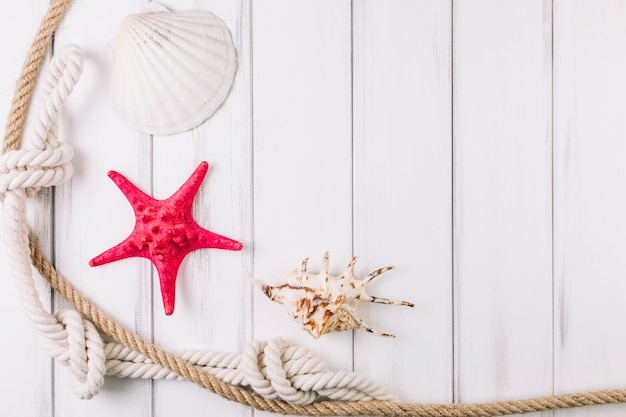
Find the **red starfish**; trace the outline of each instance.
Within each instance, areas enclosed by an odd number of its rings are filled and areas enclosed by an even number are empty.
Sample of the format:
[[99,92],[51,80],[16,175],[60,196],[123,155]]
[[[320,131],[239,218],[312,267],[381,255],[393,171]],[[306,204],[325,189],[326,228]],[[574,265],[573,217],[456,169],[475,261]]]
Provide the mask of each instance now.
[[129,237],[117,245],[92,259],[89,264],[95,266],[131,257],[141,257],[150,259],[158,271],[165,314],[170,315],[174,312],[176,278],[181,263],[187,254],[199,248],[215,248],[233,250],[242,250],[242,244],[231,239],[218,235],[200,227],[193,218],[192,213],[193,201],[208,170],[209,164],[203,161],[189,178],[172,196],[165,200],[157,200],[145,194],[120,173],[109,170],[108,175],[120,189],[133,207],[136,219],[135,227]]

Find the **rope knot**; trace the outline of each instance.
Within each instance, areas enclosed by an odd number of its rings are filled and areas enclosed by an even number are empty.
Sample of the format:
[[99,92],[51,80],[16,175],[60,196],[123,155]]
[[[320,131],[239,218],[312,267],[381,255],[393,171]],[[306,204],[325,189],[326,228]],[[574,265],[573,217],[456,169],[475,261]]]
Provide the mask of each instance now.
[[72,147],[62,142],[56,146],[43,149],[23,149],[10,151],[0,156],[0,195],[23,188],[26,192],[27,196],[31,196],[42,187],[49,187],[58,185],[66,181],[72,176],[73,170],[71,163],[73,152]]
[[31,196],[42,187],[48,187],[58,185],[72,177],[73,170],[70,162],[73,155],[72,147],[58,141],[58,120],[64,103],[78,81],[83,67],[83,55],[79,47],[75,45],[69,45],[61,50],[53,59],[43,87],[43,99],[42,108],[34,126],[33,133],[25,149],[9,150],[0,157],[0,196],[4,196],[7,192],[12,191],[24,190],[27,196]]
[[[288,376],[293,376],[294,367],[288,368],[284,365],[294,353],[286,354],[287,348],[291,346],[281,338],[265,342],[255,341],[247,347],[243,354],[241,366],[247,381],[253,390],[267,399],[281,399],[288,402],[301,405],[312,403],[319,396],[313,391],[303,391],[294,387]],[[302,357],[308,353],[303,350],[297,354]],[[327,366],[320,361],[316,361],[324,368]],[[311,354],[309,359],[315,359]]]
[[47,339],[45,346],[58,361],[67,367],[70,373],[73,387],[75,392],[80,398],[89,399],[96,395],[103,384],[106,371],[105,360],[104,344],[95,326],[89,321],[83,318],[80,314],[73,310],[64,309],[54,314],[58,322],[62,326],[64,331],[55,333],[60,339]]
[[245,376],[246,382],[255,392],[270,400],[279,399],[294,405],[306,405],[312,403],[320,397],[345,401],[372,400],[386,400],[395,399],[383,387],[366,377],[352,372],[330,370],[326,363],[319,359],[304,347],[291,345],[282,339],[276,339],[265,342],[254,342],[247,347],[243,353],[240,367]]
[[28,246],[28,231],[25,214],[25,199],[42,187],[55,186],[69,179],[73,173],[71,162],[73,154],[72,147],[58,140],[58,120],[64,103],[72,91],[82,72],[83,56],[79,47],[71,45],[59,51],[52,61],[43,88],[43,106],[34,124],[30,140],[23,149],[8,148],[0,157],[0,200],[4,205],[3,222],[5,235],[11,255],[9,259],[23,303],[29,316],[35,325],[44,335],[44,346],[52,355],[69,368],[76,393],[83,398],[90,398],[97,393],[104,381],[105,365],[104,346],[99,334],[92,323],[84,319],[76,311],[64,310],[51,316],[43,306],[33,285]]

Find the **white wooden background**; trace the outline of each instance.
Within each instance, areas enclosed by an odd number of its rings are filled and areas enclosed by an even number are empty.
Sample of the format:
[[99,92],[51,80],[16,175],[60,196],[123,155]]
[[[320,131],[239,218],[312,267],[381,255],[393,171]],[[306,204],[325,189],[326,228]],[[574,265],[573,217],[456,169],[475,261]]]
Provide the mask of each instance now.
[[[107,46],[123,16],[143,10],[147,0],[103,1],[76,0],[55,38],[55,47],[77,42],[86,52],[85,73],[66,110],[63,138],[75,147],[75,176],[71,182],[41,196],[31,212],[39,240],[62,272],[86,295],[123,324],[169,349],[200,348],[237,351],[252,340],[281,336],[312,349],[338,369],[355,369],[388,384],[402,399],[425,402],[473,402],[626,386],[626,1],[615,0],[165,0],[172,10],[203,8],[218,14],[231,30],[238,52],[239,68],[232,93],[214,117],[195,131],[171,137],[151,137],[131,131],[114,115],[106,98],[111,61]],[[0,330],[0,415],[56,417],[259,415],[184,382],[107,380],[101,394],[89,401],[78,400],[72,392],[65,369],[53,365],[44,354],[19,304],[3,253],[0,257]],[[179,275],[175,315],[164,317],[156,274],[147,260],[131,259],[91,269],[87,260],[126,237],[133,225],[132,209],[105,173],[117,169],[157,198],[167,198],[203,159],[212,167],[196,201],[196,219],[204,227],[244,242],[242,253],[203,249],[187,258]],[[360,332],[329,335],[315,341],[301,331],[281,309],[252,287],[243,270],[271,282],[309,255],[315,268],[328,248],[333,271],[340,272],[354,253],[360,255],[359,274],[391,263],[398,267],[371,285],[375,295],[413,300],[415,309],[375,305],[360,311],[373,327],[398,335],[392,340]],[[48,0],[7,2],[0,14],[0,114],[5,117],[23,57]],[[559,416],[622,416],[626,406],[610,406],[553,414]],[[66,303],[44,290],[45,301],[54,310]]]

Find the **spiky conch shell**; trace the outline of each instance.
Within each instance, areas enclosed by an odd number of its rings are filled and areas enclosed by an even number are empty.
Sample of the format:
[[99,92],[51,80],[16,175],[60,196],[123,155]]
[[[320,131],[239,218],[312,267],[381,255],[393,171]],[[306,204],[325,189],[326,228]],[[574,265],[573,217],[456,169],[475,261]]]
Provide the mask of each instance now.
[[135,130],[155,135],[169,135],[184,132],[196,127],[213,115],[227,97],[234,80],[237,65],[236,52],[229,30],[221,19],[209,12],[201,10],[171,11],[158,3],[152,2],[147,12],[128,16],[122,22],[118,33],[111,43],[114,56],[114,61],[109,90],[112,107],[125,123]]
[[362,328],[371,333],[383,336],[394,337],[393,335],[376,331],[364,323],[362,319],[356,317],[356,309],[359,304],[366,301],[376,303],[399,305],[414,307],[412,303],[405,301],[399,301],[370,296],[366,291],[366,285],[377,276],[394,268],[390,266],[377,269],[362,279],[356,279],[354,275],[354,266],[358,257],[353,257],[346,271],[339,276],[329,275],[329,253],[325,252],[323,262],[322,271],[317,274],[308,273],[308,257],[303,261],[301,267],[297,268],[285,275],[277,285],[273,286],[255,278],[254,281],[269,299],[282,305],[301,328],[315,338],[330,332]]

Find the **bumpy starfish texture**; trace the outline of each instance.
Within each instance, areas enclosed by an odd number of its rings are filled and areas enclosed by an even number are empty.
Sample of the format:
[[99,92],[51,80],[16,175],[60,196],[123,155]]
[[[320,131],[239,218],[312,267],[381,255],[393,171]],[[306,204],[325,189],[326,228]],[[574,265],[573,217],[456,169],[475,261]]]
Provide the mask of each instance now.
[[211,232],[199,226],[193,218],[192,211],[193,201],[207,173],[209,166],[207,162],[202,162],[190,177],[172,196],[165,200],[157,200],[145,194],[121,174],[115,171],[109,171],[108,175],[127,198],[134,210],[136,221],[134,229],[128,238],[117,245],[94,258],[89,262],[90,266],[96,266],[131,257],[141,257],[149,259],[154,265],[158,272],[165,314],[170,315],[174,312],[176,279],[180,265],[187,254],[199,248],[215,248],[231,250],[242,250],[242,243]]

